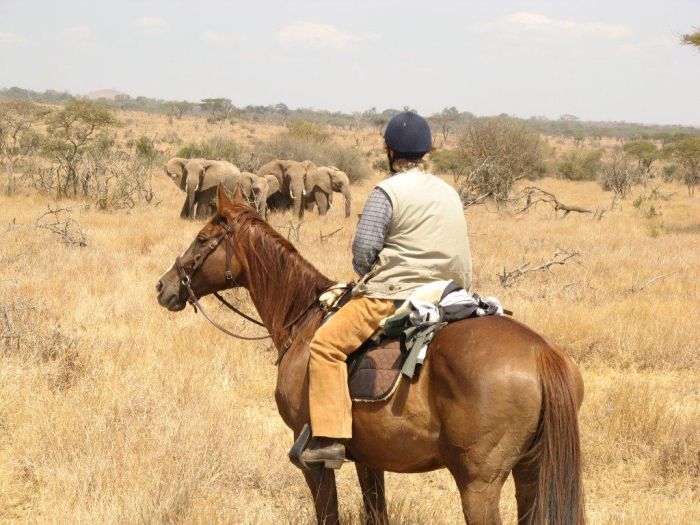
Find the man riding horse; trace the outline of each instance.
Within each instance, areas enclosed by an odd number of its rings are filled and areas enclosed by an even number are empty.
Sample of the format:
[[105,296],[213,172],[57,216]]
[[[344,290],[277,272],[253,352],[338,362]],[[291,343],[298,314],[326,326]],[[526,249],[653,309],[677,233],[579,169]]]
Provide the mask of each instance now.
[[378,329],[381,320],[393,314],[396,307],[421,286],[437,280],[453,280],[468,290],[471,283],[471,259],[463,207],[457,192],[448,183],[422,170],[422,160],[432,147],[430,128],[425,119],[414,113],[407,112],[396,115],[388,124],[384,136],[392,176],[378,184],[369,195],[359,221],[352,247],[354,271],[362,278],[352,291],[352,299],[318,329],[310,345],[309,397],[312,439],[301,457],[304,463],[340,466],[345,457],[344,441],[352,438],[352,404],[348,388],[346,359]]

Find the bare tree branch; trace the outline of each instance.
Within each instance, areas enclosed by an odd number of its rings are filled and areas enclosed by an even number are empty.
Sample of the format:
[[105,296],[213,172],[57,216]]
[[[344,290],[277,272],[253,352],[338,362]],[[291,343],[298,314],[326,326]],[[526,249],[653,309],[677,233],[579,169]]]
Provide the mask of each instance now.
[[504,266],[502,274],[497,274],[503,287],[508,287],[510,286],[530,273],[548,270],[551,266],[558,265],[563,265],[570,259],[580,256],[580,252],[570,252],[558,248],[553,257],[549,260],[535,267],[531,267],[529,261],[515,269],[508,272]]

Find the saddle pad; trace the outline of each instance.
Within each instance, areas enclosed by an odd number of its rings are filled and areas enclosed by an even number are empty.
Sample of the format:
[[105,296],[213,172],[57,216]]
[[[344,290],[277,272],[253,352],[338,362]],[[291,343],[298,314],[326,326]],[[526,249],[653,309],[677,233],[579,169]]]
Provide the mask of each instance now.
[[392,395],[398,385],[401,374],[401,369],[405,356],[401,351],[401,342],[397,339],[389,339],[378,344],[364,345],[348,359],[349,380],[348,378],[350,394],[353,401],[360,402],[377,402],[384,401]]

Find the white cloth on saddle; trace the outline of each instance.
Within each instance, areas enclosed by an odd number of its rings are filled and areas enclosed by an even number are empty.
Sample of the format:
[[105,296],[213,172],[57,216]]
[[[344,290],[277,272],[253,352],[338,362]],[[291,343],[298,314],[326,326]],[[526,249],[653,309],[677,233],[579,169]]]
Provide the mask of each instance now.
[[[444,320],[441,309],[458,306],[466,311],[472,310],[478,316],[497,315],[501,317],[504,313],[501,303],[496,298],[491,296],[479,299],[464,289],[455,285],[453,281],[437,281],[421,287],[417,290],[397,309],[396,314],[408,312],[411,322],[416,326],[428,326]],[[452,285],[456,289],[444,295],[447,287]]]

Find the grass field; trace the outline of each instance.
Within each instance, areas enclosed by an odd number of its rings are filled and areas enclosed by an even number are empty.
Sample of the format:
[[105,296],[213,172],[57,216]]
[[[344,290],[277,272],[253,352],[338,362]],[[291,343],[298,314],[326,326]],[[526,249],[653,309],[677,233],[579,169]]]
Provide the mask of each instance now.
[[[292,436],[277,414],[273,398],[276,354],[264,343],[242,343],[228,338],[190,310],[173,314],[158,306],[154,287],[159,276],[193,239],[201,224],[178,219],[183,194],[158,171],[153,184],[160,204],[107,214],[78,201],[55,201],[28,191],[0,201],[0,522],[41,524],[150,523],[194,523],[295,524],[312,522],[312,503],[302,476],[285,458]],[[669,183],[661,189],[673,197],[633,206],[631,198],[599,220],[574,214],[559,220],[544,206],[522,216],[478,206],[467,211],[475,273],[473,291],[498,297],[520,319],[562,346],[582,368],[587,391],[581,414],[588,516],[591,524],[688,524],[700,522],[700,326],[697,309],[700,298],[700,200],[687,197],[684,188]],[[462,520],[458,494],[449,475],[445,471],[416,475],[387,475],[392,523],[453,524]],[[354,217],[346,220],[338,208],[325,218],[306,215],[296,246],[323,273],[340,280],[352,278],[350,245],[355,219],[370,188],[381,178],[377,175],[354,189]],[[36,228],[36,220],[49,206],[72,206],[72,216],[87,235],[87,247],[67,246],[51,231]],[[595,184],[545,179],[537,183],[563,200],[585,206],[608,206],[612,198]],[[531,262],[534,266],[551,258],[558,248],[581,253],[563,265],[527,277],[505,289],[496,274]],[[361,503],[352,466],[345,465],[338,476],[341,506],[348,522],[358,521]],[[514,523],[515,502],[510,481],[501,499],[504,523]],[[249,334],[260,333],[204,299],[230,325]],[[268,221],[286,236],[291,216],[273,215]],[[145,118],[129,124],[135,137],[156,127]],[[319,234],[344,228],[322,244]],[[179,134],[197,135],[183,120]],[[367,133],[368,150],[377,138]]]

